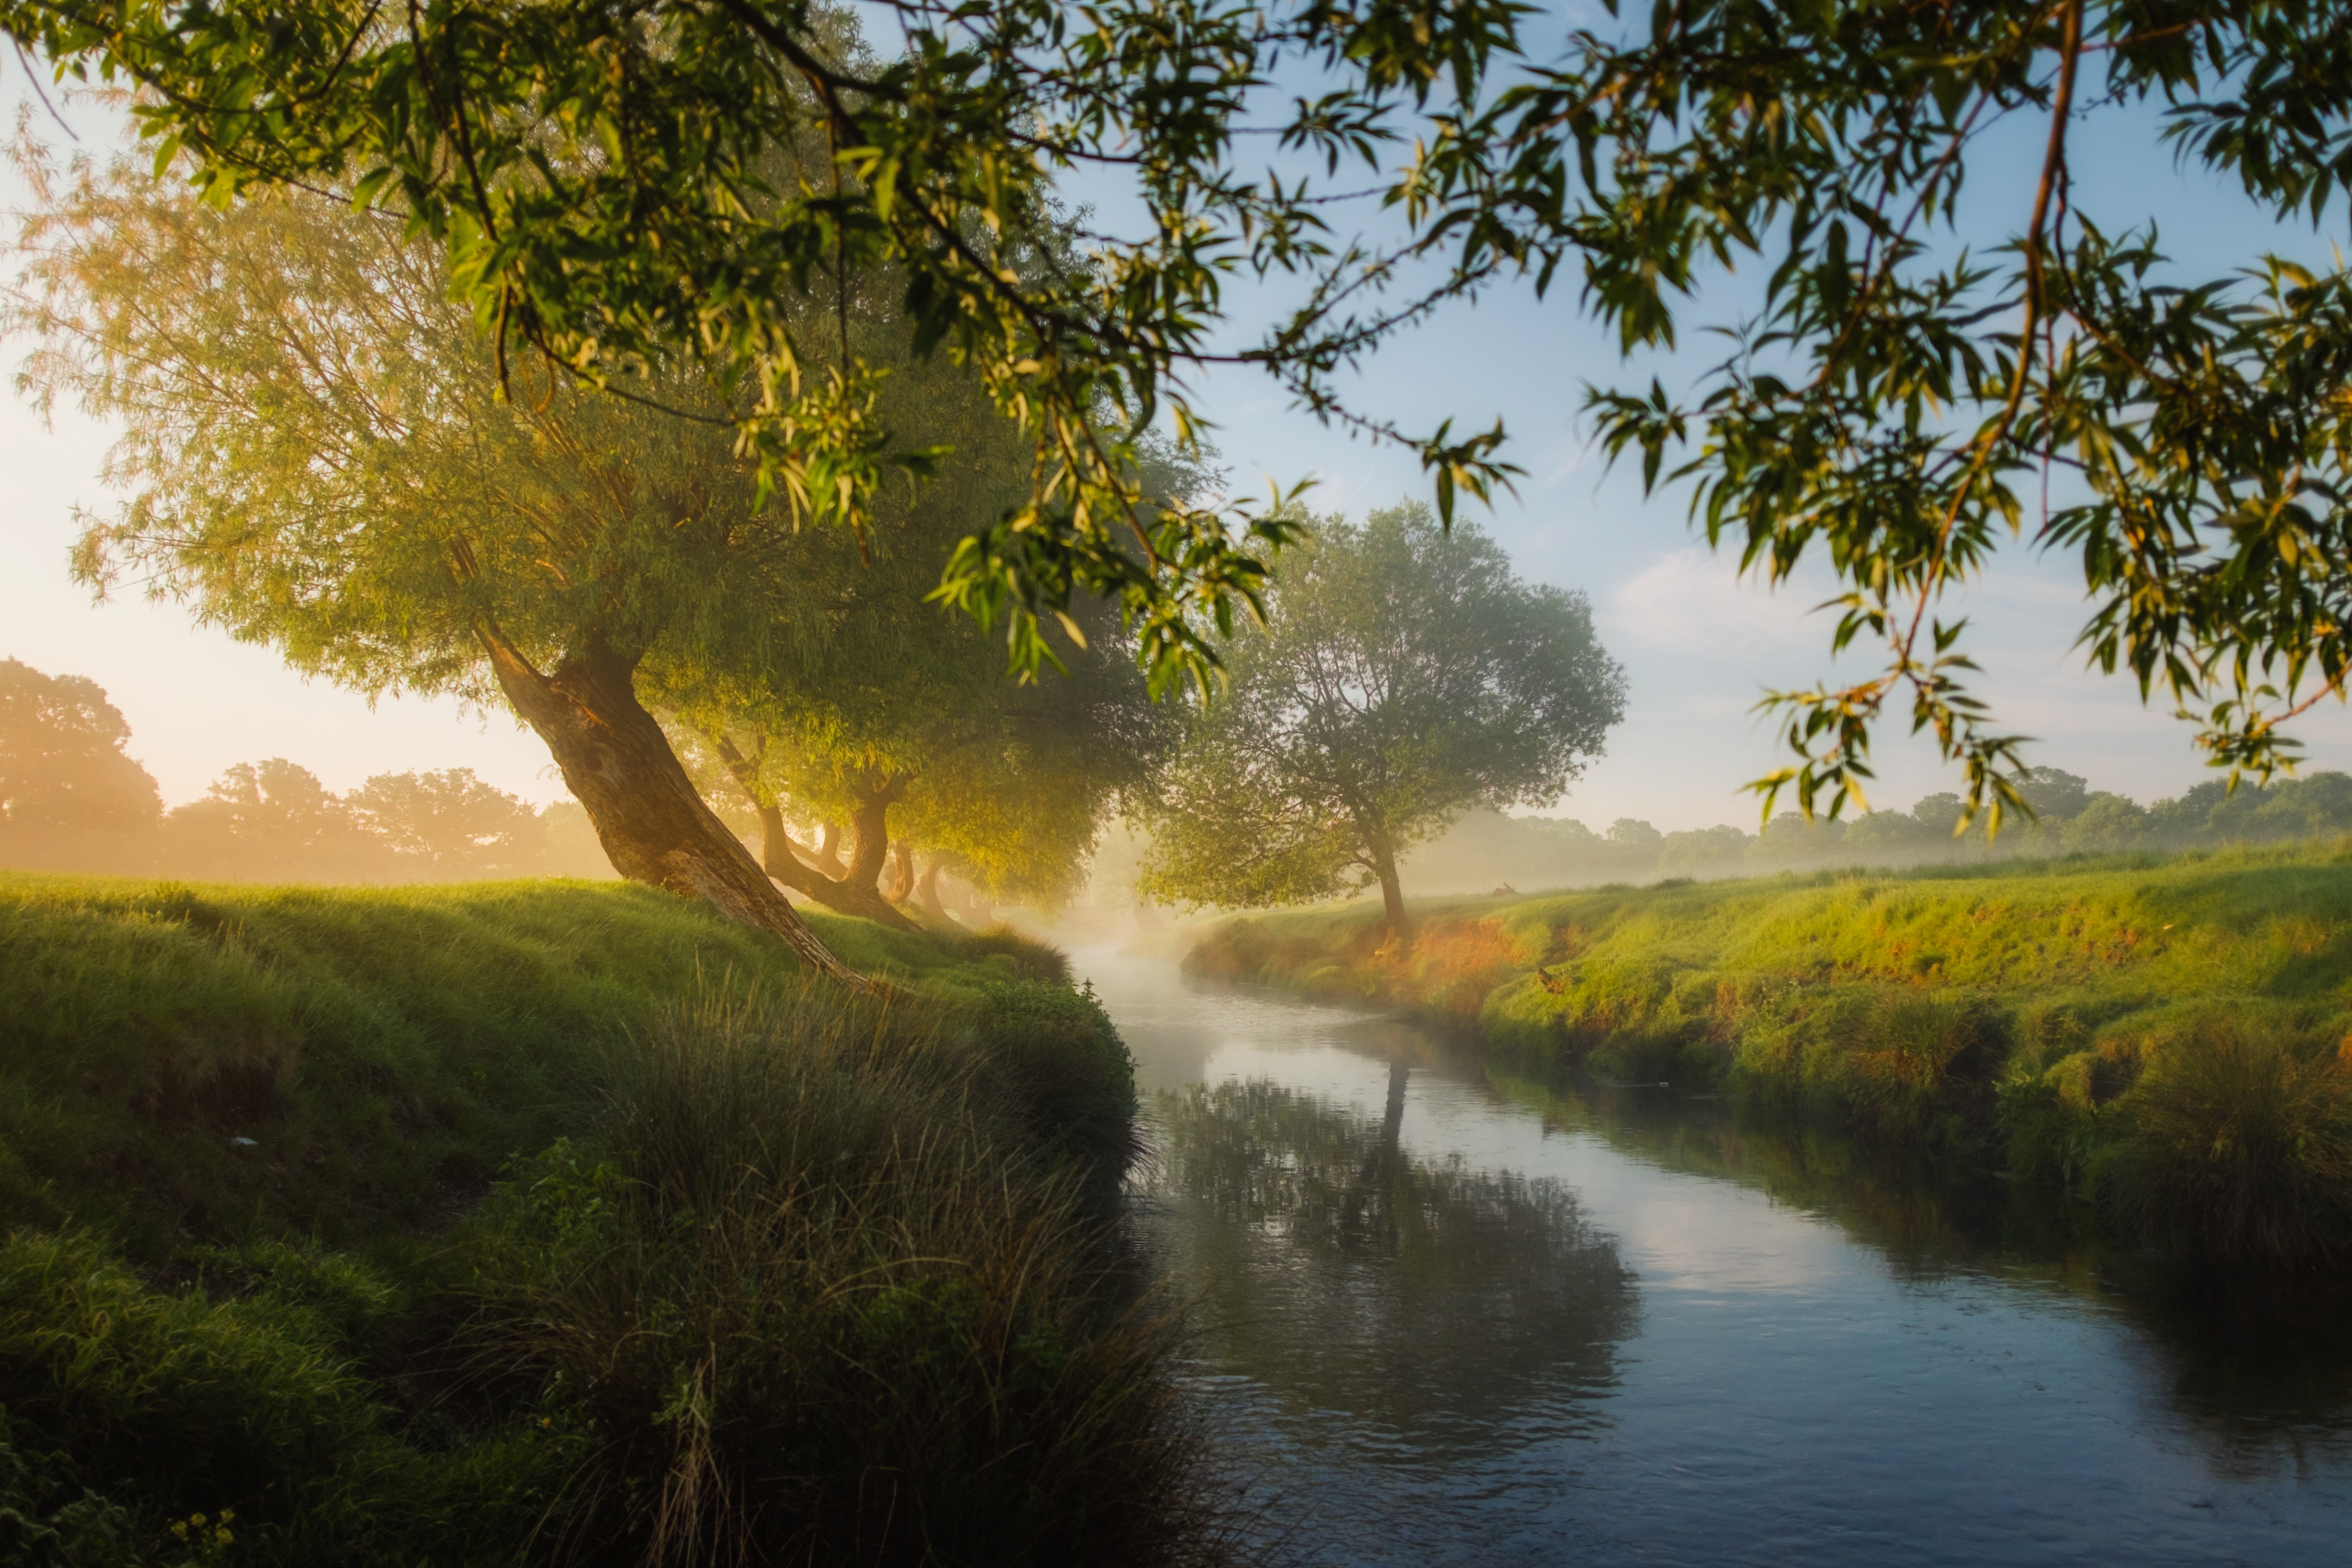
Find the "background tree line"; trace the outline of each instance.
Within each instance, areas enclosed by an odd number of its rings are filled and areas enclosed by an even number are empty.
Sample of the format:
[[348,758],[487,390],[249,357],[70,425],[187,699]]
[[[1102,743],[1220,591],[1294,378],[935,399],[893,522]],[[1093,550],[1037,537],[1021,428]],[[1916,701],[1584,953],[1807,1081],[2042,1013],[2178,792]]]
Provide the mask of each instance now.
[[293,761],[275,758],[232,766],[197,800],[166,810],[153,777],[125,751],[131,728],[98,685],[83,676],[47,675],[12,658],[0,661],[0,868],[231,881],[422,882],[541,875],[610,879],[614,874],[580,805],[567,800],[541,808],[477,779],[468,768],[381,774],[339,796]]
[[2352,833],[2352,776],[2331,770],[2231,790],[2220,776],[2146,805],[2120,793],[2093,790],[2082,776],[2046,767],[2032,769],[2023,792],[2039,815],[2031,824],[2013,818],[1996,838],[1958,833],[1965,804],[1956,792],[1930,795],[1907,810],[1881,810],[1851,819],[1805,818],[1782,811],[1753,833],[1730,826],[1664,833],[1640,818],[1620,818],[1599,831],[1577,819],[1479,812],[1466,816],[1447,835],[1407,858],[1402,868],[1418,890],[1433,893],[1486,892],[1506,885],[1526,890],[1679,877],[1714,879],[1852,866],[1896,866],[2137,852],[2159,853],[2297,841]]
[[[379,774],[340,796],[300,764],[279,757],[233,765],[199,799],[166,809],[154,778],[127,752],[131,729],[100,687],[84,676],[46,674],[13,658],[0,661],[0,868],[241,882],[437,882],[531,876],[612,879],[615,874],[583,809],[572,799],[537,807],[459,769]],[[874,891],[896,922],[912,918],[905,909],[975,924],[992,920],[1004,893],[1052,909],[1083,879],[1090,841],[1040,845],[1034,837],[992,856],[918,847],[902,837],[886,846]],[[770,821],[781,822],[790,848],[814,874],[845,879],[856,851],[856,826],[824,817],[813,804],[768,792],[761,808],[699,734],[679,729],[714,810],[747,842],[775,852]]]

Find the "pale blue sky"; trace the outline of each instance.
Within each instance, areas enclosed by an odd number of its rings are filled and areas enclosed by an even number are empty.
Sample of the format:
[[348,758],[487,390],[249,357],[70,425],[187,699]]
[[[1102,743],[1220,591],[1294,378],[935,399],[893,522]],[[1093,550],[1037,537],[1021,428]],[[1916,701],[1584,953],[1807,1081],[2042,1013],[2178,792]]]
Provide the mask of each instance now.
[[[1527,480],[1486,520],[1528,576],[1588,592],[1606,641],[1631,673],[1631,715],[1560,810],[1597,825],[1631,815],[1669,829],[1753,821],[1755,806],[1738,786],[1779,763],[1773,737],[1748,711],[1762,686],[1803,684],[1825,673],[1826,626],[1806,615],[1826,579],[1773,595],[1742,584],[1686,530],[1679,497],[1642,498],[1630,472],[1606,476],[1573,420],[1584,382],[1618,374],[1615,355],[1562,293],[1545,305],[1515,292],[1454,311],[1380,353],[1354,389],[1360,405],[1417,428],[1450,415],[1473,426],[1505,418]],[[503,714],[466,713],[451,701],[367,701],[285,670],[274,653],[192,626],[184,609],[129,599],[97,606],[65,574],[75,507],[110,504],[99,476],[109,433],[68,416],[49,430],[13,395],[0,397],[0,655],[97,679],[131,721],[137,754],[174,802],[194,797],[230,763],[272,755],[292,757],[341,790],[377,772],[460,765],[536,801],[556,798],[562,788],[538,741]],[[2041,738],[2031,757],[2145,799],[2178,793],[2206,775],[2180,723],[2141,708],[2128,685],[2084,673],[2069,647],[2083,616],[2078,577],[2018,551],[1967,594],[1986,693],[2012,727]],[[1297,414],[1262,374],[1219,369],[1197,384],[1238,489],[1314,476],[1314,506],[1355,512],[1424,491],[1410,458],[1351,441]],[[2106,124],[2077,145],[2074,164],[2079,202],[2114,227],[2156,215],[2186,268],[2207,272],[2247,260],[2262,231],[2242,204],[2155,150],[2148,122]],[[1984,245],[2021,224],[2045,122],[2007,126],[1977,155],[1969,238]],[[1927,748],[1888,731],[1881,740],[1878,803],[1900,805],[1956,782]],[[2312,766],[2352,766],[2352,718],[2331,705],[2304,725]],[[2277,237],[2281,247],[2325,258],[2330,239],[2305,229]],[[12,174],[0,177],[0,206],[19,206],[24,194]],[[11,66],[5,111],[12,122],[24,89]],[[1237,295],[1244,319],[1266,307]],[[11,370],[24,350],[0,344]]]

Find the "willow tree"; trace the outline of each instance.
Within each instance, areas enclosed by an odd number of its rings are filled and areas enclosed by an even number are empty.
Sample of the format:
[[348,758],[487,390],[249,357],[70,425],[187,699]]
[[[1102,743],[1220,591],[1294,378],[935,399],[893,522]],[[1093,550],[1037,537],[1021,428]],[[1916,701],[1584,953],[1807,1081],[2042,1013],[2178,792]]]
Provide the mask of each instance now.
[[[32,164],[38,209],[26,223],[15,324],[38,335],[23,379],[44,403],[68,397],[124,428],[108,475],[131,496],[118,515],[91,521],[76,554],[78,574],[102,588],[128,580],[180,598],[238,638],[277,645],[295,667],[369,693],[450,692],[480,703],[504,701],[545,740],[617,870],[776,931],[815,965],[853,981],[702,800],[636,691],[640,680],[674,691],[729,681],[761,689],[789,684],[832,631],[832,600],[857,593],[858,554],[847,532],[796,529],[788,510],[761,508],[757,468],[738,456],[731,394],[688,363],[657,380],[659,406],[599,394],[554,374],[502,397],[487,342],[450,294],[446,261],[384,214],[357,214],[297,192],[215,207],[125,166],[83,163],[64,173]],[[861,279],[845,275],[825,307],[846,350],[905,358],[905,331]],[[960,373],[941,360],[902,376],[890,394],[915,422]],[[861,515],[869,539],[887,539],[907,503],[903,491],[877,493]]]
[[1518,580],[1500,547],[1467,523],[1443,531],[1428,508],[1411,502],[1351,525],[1338,517],[1318,523],[1316,542],[1294,556],[1276,587],[1270,626],[1241,634],[1227,651],[1231,690],[1202,712],[1184,747],[1139,815],[1153,838],[1138,887],[1162,900],[1243,907],[1300,901],[1378,885],[1391,929],[1402,932],[1405,918],[1397,858],[1473,807],[1552,804],[1566,791],[1623,712],[1623,672],[1599,645],[1583,596]]
[[[705,789],[747,806],[760,822],[761,858],[773,878],[833,908],[887,921],[905,921],[890,901],[914,891],[918,851],[929,859],[929,880],[946,868],[1001,897],[1057,901],[1076,882],[1101,825],[1122,795],[1140,785],[1172,738],[1175,709],[1154,701],[1111,605],[1077,603],[1054,653],[1062,671],[1028,683],[1008,679],[986,634],[966,616],[907,613],[899,606],[936,568],[937,526],[954,521],[954,509],[922,504],[824,607],[824,633],[803,661],[794,685],[709,684],[677,696],[674,726],[688,733]],[[846,858],[830,865],[814,830],[820,822],[847,825]],[[984,485],[986,467],[958,461],[956,488]],[[879,883],[888,861],[895,877],[887,897]]]

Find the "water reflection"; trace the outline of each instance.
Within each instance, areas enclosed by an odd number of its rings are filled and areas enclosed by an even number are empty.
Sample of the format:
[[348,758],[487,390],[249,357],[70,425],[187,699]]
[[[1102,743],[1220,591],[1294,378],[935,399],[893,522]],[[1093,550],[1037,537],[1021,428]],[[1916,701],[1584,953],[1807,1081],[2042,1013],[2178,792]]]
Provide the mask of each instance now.
[[1496,1079],[1408,1028],[1261,996],[1186,990],[1170,968],[1084,955],[1151,1087],[1161,1167],[1138,1196],[1138,1225],[1181,1287],[1202,1300],[1200,1394],[1238,1468],[1273,1483],[1276,1520],[1302,1557],[1328,1564],[1805,1563],[1811,1568],[1906,1563],[2338,1563],[2352,1535],[2352,1345],[2343,1298],[2170,1275],[2100,1250],[2072,1219],[1992,1180],[1705,1103]]
[[1160,1093],[1152,1110],[1162,1156],[1150,1192],[1162,1205],[1162,1233],[1184,1276],[1200,1283],[1215,1359],[1252,1377],[1290,1411],[1347,1414],[1349,1440],[1423,1464],[1444,1464],[1459,1443],[1486,1445],[1514,1413],[1544,1406],[1543,1430],[1555,1433],[1596,1418],[1579,1404],[1613,1383],[1612,1347],[1635,1323],[1633,1279],[1560,1182],[1474,1168],[1460,1157],[1412,1159],[1399,1146],[1411,1068],[1391,1062],[1380,1117],[1359,1115],[1285,1086],[1256,1079]]
[[2173,1267],[2102,1243],[2087,1209],[1976,1169],[1854,1141],[1822,1128],[1725,1103],[1539,1082],[1490,1068],[1486,1075],[1507,1102],[1536,1111],[1549,1129],[1585,1132],[1659,1168],[1753,1186],[1779,1204],[1834,1221],[1849,1239],[1878,1252],[1895,1278],[1925,1287],[1958,1275],[1994,1274],[2009,1291],[2056,1297],[2053,1307],[2113,1316],[2137,1331],[2158,1358],[2159,1396],[2203,1443],[2215,1472],[2241,1479],[2352,1469],[2352,1289],[2338,1282],[2221,1273]]

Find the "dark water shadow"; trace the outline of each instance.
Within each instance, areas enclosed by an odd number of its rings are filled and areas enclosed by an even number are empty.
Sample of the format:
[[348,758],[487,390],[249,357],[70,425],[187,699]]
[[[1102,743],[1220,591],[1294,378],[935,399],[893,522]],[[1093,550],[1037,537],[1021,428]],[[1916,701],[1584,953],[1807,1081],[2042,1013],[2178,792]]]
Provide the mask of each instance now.
[[2126,1324],[2157,1354],[2162,1402],[2201,1438],[2217,1473],[2246,1479],[2352,1466],[2352,1280],[2200,1267],[2150,1256],[2101,1237],[2090,1205],[2060,1190],[2014,1183],[1981,1164],[1866,1139],[1783,1113],[1723,1100],[1528,1079],[1478,1063],[1475,1053],[1439,1045],[1433,1055],[1457,1074],[1480,1073],[1503,1101],[1538,1113],[1550,1128],[1588,1132],[1649,1165],[1762,1190],[1776,1202],[1834,1222],[1849,1239],[1879,1254],[1896,1279],[1921,1285],[1958,1275],[1995,1275],[2018,1290],[2059,1298]]
[[1160,1159],[1140,1198],[1152,1233],[1179,1277],[1199,1283],[1203,1365],[1255,1382],[1285,1410],[1330,1426],[1353,1447],[1439,1465],[1540,1406],[1546,1432],[1603,1418],[1591,1397],[1612,1385],[1614,1349],[1638,1321],[1636,1283],[1561,1183],[1469,1168],[1463,1161],[1418,1162],[1400,1151],[1398,1131],[1412,1069],[1392,1062],[1382,1116],[1361,1116],[1281,1085],[1257,1080],[1159,1093],[1149,1109]]

